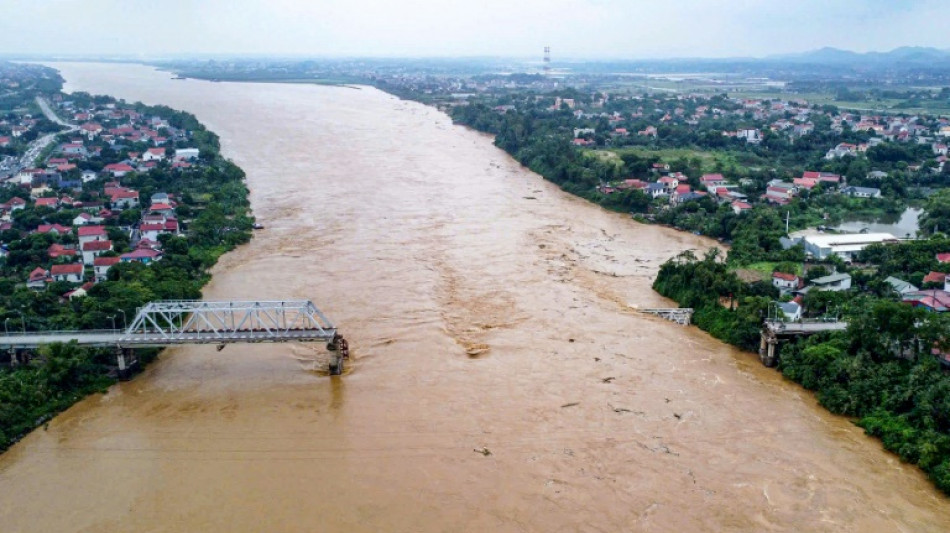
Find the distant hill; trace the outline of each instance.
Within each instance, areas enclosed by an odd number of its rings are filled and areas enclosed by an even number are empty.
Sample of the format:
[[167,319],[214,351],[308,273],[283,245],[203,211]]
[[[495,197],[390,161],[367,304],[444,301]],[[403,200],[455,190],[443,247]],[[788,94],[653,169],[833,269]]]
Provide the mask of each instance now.
[[914,47],[906,46],[897,48],[888,52],[875,52],[861,53],[829,47],[825,47],[820,49],[800,54],[794,54],[768,57],[764,60],[778,62],[822,64],[839,64],[884,66],[889,64],[926,63],[950,63],[950,51],[929,47]]

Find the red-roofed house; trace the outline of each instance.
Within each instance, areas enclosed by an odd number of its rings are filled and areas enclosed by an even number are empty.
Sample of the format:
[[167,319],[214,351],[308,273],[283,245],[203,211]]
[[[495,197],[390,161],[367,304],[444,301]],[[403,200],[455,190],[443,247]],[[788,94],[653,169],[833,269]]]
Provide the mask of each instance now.
[[94,241],[90,241],[82,244],[82,257],[84,265],[92,265],[95,258],[99,257],[102,253],[113,250],[113,246],[111,240],[98,240]]
[[70,228],[57,224],[41,224],[34,233],[45,234],[49,233],[58,235],[62,235],[71,232]]
[[75,226],[81,226],[86,225],[92,222],[92,218],[93,218],[91,214],[86,212],[82,212],[74,218],[72,224]]
[[75,263],[71,264],[55,265],[51,266],[50,274],[55,281],[62,281],[78,283],[82,281],[84,266],[80,263]]
[[793,184],[808,190],[812,189],[819,184],[819,180],[816,178],[793,178]]
[[836,174],[826,172],[808,171],[804,171],[802,177],[804,179],[813,179],[822,182],[832,183],[837,184],[840,182],[840,176]]
[[127,209],[137,207],[139,204],[139,192],[134,190],[124,189],[112,190],[108,192],[113,209]]
[[107,272],[112,266],[121,262],[121,257],[98,257],[93,260],[93,265],[96,281],[102,281],[107,279]]
[[801,284],[801,280],[797,275],[780,272],[773,272],[772,277],[772,284],[782,292],[786,292],[800,288]]
[[142,160],[147,162],[150,161],[161,161],[165,159],[165,148],[148,148],[142,155]]
[[738,201],[732,202],[732,209],[737,215],[742,213],[753,209],[752,205],[746,202]]
[[119,178],[124,176],[128,173],[134,171],[134,168],[129,165],[125,163],[113,163],[105,166],[104,170],[111,173],[115,177]]
[[658,179],[657,182],[663,185],[664,191],[668,194],[672,194],[676,189],[679,185],[680,181],[676,177],[670,176],[666,176]]
[[85,226],[81,226],[77,228],[77,232],[80,246],[88,242],[95,241],[103,241],[108,240],[108,235],[104,226],[100,225],[89,225]]
[[936,255],[936,257],[937,261],[941,263],[950,263],[950,253],[940,253]]
[[923,284],[933,283],[944,284],[947,276],[947,274],[940,272],[932,271],[923,278]]
[[45,288],[47,283],[51,280],[49,272],[41,267],[36,267],[30,274],[28,278],[27,285],[28,288],[36,290],[41,290]]
[[8,136],[0,136],[0,147],[7,147],[11,145],[12,141],[10,137]]
[[42,198],[37,198],[34,204],[38,207],[47,207],[55,209],[59,204],[59,199],[54,197],[44,197]]
[[8,202],[4,204],[0,204],[0,210],[6,210],[12,212],[17,210],[24,209],[27,203],[24,199],[17,197],[12,197]]
[[155,250],[144,248],[140,248],[131,252],[121,255],[121,262],[140,262],[144,264],[148,264],[161,258],[161,252]]
[[74,248],[68,248],[61,244],[54,243],[47,250],[48,254],[51,259],[55,259],[59,257],[72,257],[76,256],[77,252]]
[[705,174],[700,178],[700,182],[707,190],[711,191],[718,187],[722,185],[726,182],[725,178],[721,174],[715,173],[717,174]]
[[174,215],[174,207],[166,203],[153,203],[150,208],[148,212],[155,214],[160,214],[164,216],[170,216]]
[[626,179],[616,187],[621,190],[630,189],[643,190],[648,186],[647,182],[637,179]]
[[96,123],[85,123],[80,126],[81,132],[90,140],[94,139],[97,135],[103,131],[102,126]]

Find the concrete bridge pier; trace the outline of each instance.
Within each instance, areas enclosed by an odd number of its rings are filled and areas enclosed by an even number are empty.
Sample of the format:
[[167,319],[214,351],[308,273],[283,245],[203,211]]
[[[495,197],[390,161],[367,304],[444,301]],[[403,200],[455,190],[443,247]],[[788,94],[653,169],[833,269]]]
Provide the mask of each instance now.
[[777,363],[777,350],[778,340],[775,336],[770,335],[763,331],[761,337],[759,353],[760,361],[767,367],[774,367]]
[[118,374],[119,379],[123,381],[129,380],[131,377],[131,367],[135,362],[134,353],[133,349],[118,347],[116,351]]

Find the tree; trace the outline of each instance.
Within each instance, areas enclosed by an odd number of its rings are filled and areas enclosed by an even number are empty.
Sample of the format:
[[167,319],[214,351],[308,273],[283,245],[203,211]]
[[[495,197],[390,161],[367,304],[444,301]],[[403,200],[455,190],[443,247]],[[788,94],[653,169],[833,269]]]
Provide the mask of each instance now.
[[950,189],[944,189],[933,194],[927,201],[924,207],[924,213],[920,216],[920,232],[928,236],[937,232],[946,233],[950,233]]

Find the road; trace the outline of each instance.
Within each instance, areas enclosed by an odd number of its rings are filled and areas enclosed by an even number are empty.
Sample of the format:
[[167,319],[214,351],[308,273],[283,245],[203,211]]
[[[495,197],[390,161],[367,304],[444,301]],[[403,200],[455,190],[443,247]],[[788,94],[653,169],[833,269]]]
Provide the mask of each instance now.
[[47,134],[35,140],[26,151],[13,166],[9,173],[8,180],[13,177],[23,169],[33,167],[36,159],[56,138],[59,135],[78,131],[79,127],[60,118],[51,108],[46,100],[41,97],[37,96],[36,101],[41,110],[48,119],[69,129],[60,132]]

